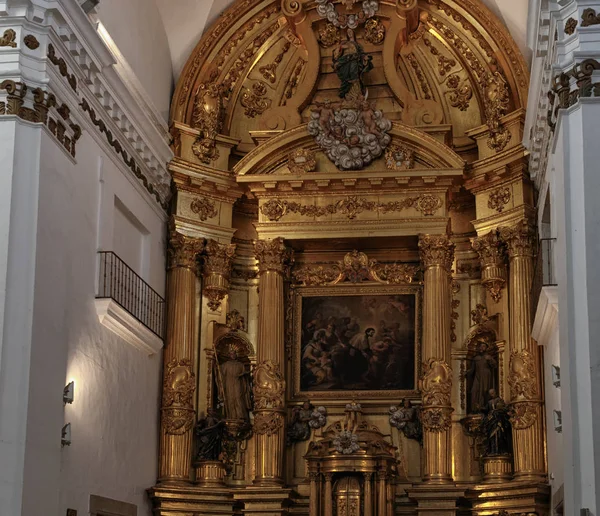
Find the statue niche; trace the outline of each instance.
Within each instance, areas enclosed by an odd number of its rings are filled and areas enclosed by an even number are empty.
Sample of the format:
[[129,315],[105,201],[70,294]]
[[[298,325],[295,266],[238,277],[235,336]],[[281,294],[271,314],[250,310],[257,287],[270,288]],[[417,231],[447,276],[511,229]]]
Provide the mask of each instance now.
[[498,349],[495,343],[495,332],[488,328],[477,328],[474,335],[468,340],[467,362],[468,366],[465,374],[466,382],[467,413],[473,414],[485,412],[490,400],[490,391],[499,389],[498,367]]

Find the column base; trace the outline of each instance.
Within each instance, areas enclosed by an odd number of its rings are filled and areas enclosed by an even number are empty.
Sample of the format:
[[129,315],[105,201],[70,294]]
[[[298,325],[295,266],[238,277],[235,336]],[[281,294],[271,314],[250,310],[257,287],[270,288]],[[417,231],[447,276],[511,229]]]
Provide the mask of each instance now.
[[207,488],[201,487],[191,487],[184,488],[161,486],[157,486],[147,490],[154,507],[153,516],[194,516],[200,514],[204,516],[229,516],[234,513],[236,502],[229,489],[214,487]]
[[233,496],[237,502],[243,504],[242,514],[252,516],[283,516],[288,514],[288,508],[291,502],[293,490],[288,488],[271,486],[272,487],[246,487],[243,491],[235,492]]
[[465,495],[465,488],[452,485],[433,485],[428,483],[413,485],[412,489],[407,490],[409,498],[417,502],[417,512],[418,516],[456,516],[459,509],[457,501]]
[[471,513],[475,516],[490,515],[490,507],[493,507],[494,513],[504,510],[511,514],[550,514],[550,485],[534,482],[518,482],[514,480],[509,482],[499,483],[493,485],[487,484],[480,484],[467,490],[465,495],[471,506]]
[[496,456],[483,457],[484,474],[483,481],[485,483],[500,483],[512,480],[512,459],[511,455],[498,455]]
[[225,487],[225,481],[226,471],[222,461],[203,461],[195,464],[196,472],[196,484],[200,487]]

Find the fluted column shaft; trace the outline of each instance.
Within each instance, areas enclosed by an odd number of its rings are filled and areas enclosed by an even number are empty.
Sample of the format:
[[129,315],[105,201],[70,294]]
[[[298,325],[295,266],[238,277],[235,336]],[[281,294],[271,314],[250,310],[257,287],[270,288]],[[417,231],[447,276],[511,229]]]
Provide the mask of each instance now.
[[256,444],[256,471],[255,484],[262,485],[279,484],[283,483],[283,463],[285,448],[284,436],[285,402],[285,381],[282,373],[284,360],[284,326],[285,322],[284,275],[289,255],[281,237],[270,241],[257,241],[255,251],[259,266],[259,311],[257,357],[257,366],[254,379],[255,416],[254,421],[254,431],[257,437]]
[[511,393],[513,437],[514,477],[519,480],[544,480],[546,472],[544,449],[541,373],[540,354],[537,346],[531,337],[531,314],[530,309],[533,272],[533,254],[534,232],[525,220],[515,226],[500,229],[500,236],[507,246],[509,255],[509,300],[510,332],[510,361],[508,381]]
[[325,476],[324,511],[324,516],[333,516],[333,504],[332,481],[332,473],[327,473],[323,476]]
[[197,258],[204,246],[204,241],[179,234],[172,227],[169,243],[169,268],[167,276],[167,302],[166,341],[164,351],[164,367],[160,441],[159,483],[187,483],[190,479],[190,471],[192,450],[193,428],[195,421],[195,412],[193,399],[196,383],[193,368],[194,350],[197,338],[196,321],[196,292]]
[[387,512],[387,476],[385,472],[381,471],[378,474],[378,503],[377,514],[382,516],[386,516]]
[[424,271],[423,346],[423,359],[425,368],[420,384],[423,395],[422,422],[423,426],[423,441],[425,456],[423,481],[442,484],[452,482],[451,423],[452,406],[450,401],[452,374],[448,361],[450,356],[451,299],[450,292],[450,273],[453,257],[454,245],[446,235],[421,235],[419,242],[419,248]]
[[309,516],[319,516],[319,500],[320,496],[319,489],[319,473],[315,472],[309,472],[310,486],[309,509]]

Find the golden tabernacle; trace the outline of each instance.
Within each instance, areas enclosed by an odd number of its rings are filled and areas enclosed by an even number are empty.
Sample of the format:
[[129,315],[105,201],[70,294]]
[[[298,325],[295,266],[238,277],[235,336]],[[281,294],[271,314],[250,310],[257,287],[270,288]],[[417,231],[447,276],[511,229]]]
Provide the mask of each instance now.
[[479,0],[239,0],[204,35],[189,58],[174,94],[171,117],[173,197],[169,239],[168,308],[162,397],[159,482],[150,492],[156,516],[242,515],[371,516],[418,515],[549,515],[541,357],[531,335],[530,291],[533,273],[534,201],[522,139],[529,72],[519,50],[502,24]]

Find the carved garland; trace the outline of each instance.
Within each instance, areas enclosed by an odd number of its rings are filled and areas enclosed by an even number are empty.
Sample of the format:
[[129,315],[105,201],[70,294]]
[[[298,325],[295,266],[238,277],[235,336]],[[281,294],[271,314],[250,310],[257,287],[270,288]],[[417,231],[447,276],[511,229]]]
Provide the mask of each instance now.
[[260,211],[271,221],[278,221],[288,213],[296,213],[303,216],[318,217],[340,213],[344,215],[351,221],[364,211],[375,211],[385,213],[401,211],[408,208],[414,208],[427,216],[434,215],[436,211],[444,205],[439,197],[427,194],[416,197],[411,197],[398,201],[383,203],[369,200],[356,196],[350,196],[345,199],[324,206],[312,205],[304,205],[291,201],[272,199],[266,202],[261,206]]

